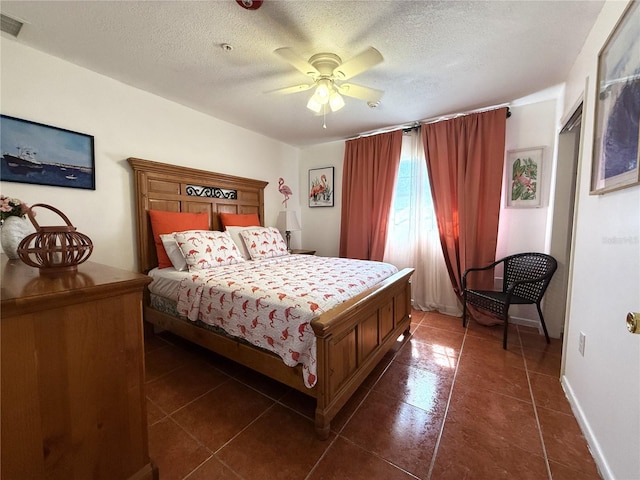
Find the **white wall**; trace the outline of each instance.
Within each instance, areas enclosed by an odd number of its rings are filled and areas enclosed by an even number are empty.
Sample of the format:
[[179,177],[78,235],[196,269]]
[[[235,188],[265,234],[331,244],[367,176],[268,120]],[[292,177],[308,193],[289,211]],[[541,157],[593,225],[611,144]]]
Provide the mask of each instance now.
[[[564,115],[568,115],[584,90],[586,78],[589,85],[585,95],[583,131],[579,169],[578,199],[574,240],[574,254],[570,282],[568,330],[565,335],[563,384],[605,479],[640,479],[640,335],[630,335],[624,326],[627,311],[640,311],[640,187],[636,186],[601,196],[589,196],[589,187],[591,174],[596,72],[598,53],[626,7],[626,2],[612,1],[606,3],[567,79]],[[584,357],[578,353],[578,338],[581,331],[586,335]]]
[[[554,157],[556,137],[555,126],[556,100],[547,101],[510,108],[512,115],[507,121],[505,152],[512,150],[535,147],[544,147],[542,166],[538,185],[541,189],[542,198],[540,207],[534,208],[518,208],[506,207],[505,190],[503,187],[503,193],[497,249],[497,257],[502,257],[510,254],[528,251],[544,251],[545,245],[547,219],[549,208],[550,183],[554,166]],[[507,176],[506,167],[503,184],[508,185],[510,180]]]
[[[301,187],[300,203],[302,207],[302,248],[313,249],[317,250],[317,255],[328,256],[338,256],[339,251],[340,224],[342,201],[342,179],[345,141],[338,141],[305,148],[301,149],[300,172],[299,183]],[[334,183],[334,207],[315,207],[309,208],[307,194],[309,188],[308,169],[334,167],[335,176]]]
[[298,192],[298,163],[299,149],[229,124],[22,45],[3,36],[1,40],[1,110],[4,114],[95,136],[96,191],[8,182],[0,182],[1,194],[19,198],[28,204],[47,203],[64,212],[79,231],[88,235],[94,243],[93,261],[131,270],[136,270],[135,234],[132,173],[126,161],[129,156],[269,181],[265,194],[265,224],[274,226],[283,197],[277,190],[278,179],[281,175],[294,192]]
[[[506,207],[505,188],[503,188],[496,254],[497,259],[511,254],[531,251],[549,253],[545,244],[548,236],[548,218],[550,214],[550,194],[556,155],[556,121],[558,98],[538,101],[531,99],[516,101],[510,109],[512,114],[507,120],[506,127],[505,156],[507,151],[536,147],[544,147],[541,172],[539,172],[539,186],[541,194],[541,206],[534,208],[518,208]],[[510,311],[513,322],[533,326],[538,328],[540,324],[536,307],[532,305],[514,306]],[[549,335],[555,338],[560,338],[565,318],[546,319]],[[502,185],[509,185],[508,171],[506,167]],[[557,89],[550,93],[558,97],[562,90]],[[502,284],[502,277],[496,279]]]

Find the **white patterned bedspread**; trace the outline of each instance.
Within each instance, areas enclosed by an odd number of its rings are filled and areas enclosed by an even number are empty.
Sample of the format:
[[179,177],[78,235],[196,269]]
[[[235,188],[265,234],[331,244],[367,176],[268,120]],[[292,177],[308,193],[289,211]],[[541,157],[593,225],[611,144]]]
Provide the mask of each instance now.
[[285,255],[285,256],[192,272],[181,281],[178,293],[178,312],[193,321],[200,320],[205,323],[222,328],[231,335],[242,338],[253,344],[278,354],[287,366],[302,364],[305,385],[310,388],[316,384],[316,339],[310,324],[312,319],[354,296],[364,291],[397,272],[396,266],[379,262],[307,255]]

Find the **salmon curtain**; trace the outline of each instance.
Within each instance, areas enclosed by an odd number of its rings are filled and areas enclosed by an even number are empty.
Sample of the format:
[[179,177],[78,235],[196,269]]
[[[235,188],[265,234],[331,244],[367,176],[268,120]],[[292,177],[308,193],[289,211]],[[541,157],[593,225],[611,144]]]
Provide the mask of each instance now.
[[[456,294],[462,302],[461,276],[468,267],[487,265],[495,260],[503,173],[507,108],[502,108],[421,126],[422,136],[440,239],[447,267]],[[478,278],[474,288],[493,288],[493,272],[489,270],[484,277]],[[471,315],[481,324],[494,324],[499,322],[494,318],[472,310]]]
[[340,257],[382,261],[384,254],[391,203],[400,158],[402,142],[402,130],[390,132],[346,141],[343,171],[342,202],[340,243],[339,253]]

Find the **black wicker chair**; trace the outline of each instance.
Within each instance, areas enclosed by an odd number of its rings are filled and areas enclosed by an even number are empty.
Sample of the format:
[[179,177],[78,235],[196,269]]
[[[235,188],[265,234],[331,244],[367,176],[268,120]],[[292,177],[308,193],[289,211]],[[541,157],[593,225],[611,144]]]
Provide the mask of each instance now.
[[[467,304],[491,312],[504,320],[503,348],[507,349],[508,315],[509,307],[513,304],[536,304],[537,309],[547,342],[550,342],[546,326],[540,305],[542,298],[557,267],[557,262],[553,257],[540,253],[520,253],[503,258],[483,267],[473,267],[466,270],[462,276],[463,299],[463,327],[466,327]],[[492,269],[502,263],[504,264],[504,270],[502,290],[498,291],[467,289],[467,276],[472,272]]]

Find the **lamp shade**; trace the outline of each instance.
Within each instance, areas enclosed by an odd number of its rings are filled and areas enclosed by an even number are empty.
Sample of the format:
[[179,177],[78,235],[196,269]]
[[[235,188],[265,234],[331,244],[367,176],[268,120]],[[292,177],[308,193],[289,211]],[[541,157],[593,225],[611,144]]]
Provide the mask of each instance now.
[[288,232],[301,230],[300,224],[296,212],[293,210],[285,210],[279,212],[277,223],[277,229]]

